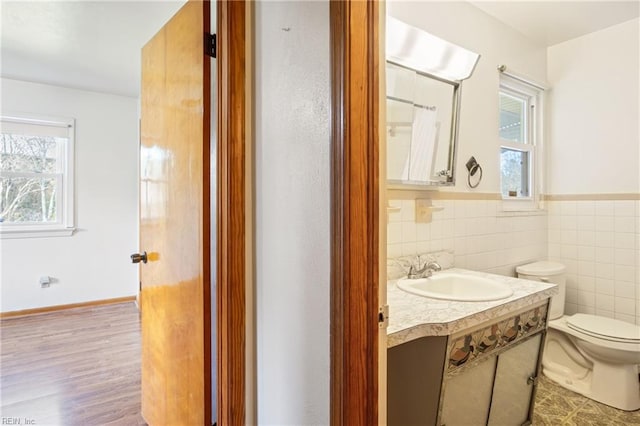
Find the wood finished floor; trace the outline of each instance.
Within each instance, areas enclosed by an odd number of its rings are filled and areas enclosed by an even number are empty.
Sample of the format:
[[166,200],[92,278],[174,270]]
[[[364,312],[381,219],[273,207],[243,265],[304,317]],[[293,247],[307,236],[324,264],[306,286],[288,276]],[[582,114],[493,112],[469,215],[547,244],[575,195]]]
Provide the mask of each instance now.
[[3,419],[16,418],[21,420],[20,424],[49,425],[145,425],[140,413],[140,321],[138,311],[133,301],[119,304],[80,308],[25,317],[0,319],[0,415]]

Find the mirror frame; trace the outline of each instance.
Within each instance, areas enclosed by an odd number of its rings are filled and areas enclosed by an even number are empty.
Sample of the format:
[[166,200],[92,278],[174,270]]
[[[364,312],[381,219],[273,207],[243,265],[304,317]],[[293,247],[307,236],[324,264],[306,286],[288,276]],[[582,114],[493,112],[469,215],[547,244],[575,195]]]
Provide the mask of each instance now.
[[[387,58],[385,62],[385,70],[388,63],[414,72],[419,75],[439,81],[453,86],[453,92],[449,146],[447,169],[441,180],[413,181],[387,178],[387,188],[392,189],[423,189],[427,187],[455,186],[455,169],[457,158],[457,152],[459,129],[459,122],[461,99],[461,91],[462,81],[456,81],[450,80],[419,70],[410,67],[398,61]],[[385,102],[387,98],[387,94],[385,92]]]

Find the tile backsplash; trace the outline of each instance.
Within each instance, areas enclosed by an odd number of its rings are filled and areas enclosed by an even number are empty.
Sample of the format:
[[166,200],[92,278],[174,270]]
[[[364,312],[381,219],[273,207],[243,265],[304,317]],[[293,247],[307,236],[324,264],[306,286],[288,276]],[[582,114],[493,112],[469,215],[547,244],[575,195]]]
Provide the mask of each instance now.
[[640,200],[604,200],[602,201],[553,201],[548,203],[548,221],[549,237],[548,258],[566,264],[567,274],[566,313],[571,314],[577,312],[594,314],[623,320],[640,324]]
[[511,213],[502,211],[500,200],[433,200],[433,205],[445,209],[434,212],[432,223],[415,223],[415,200],[390,200],[387,241],[388,258],[393,258],[443,250],[454,250],[454,267],[515,276],[515,267],[535,260],[548,259],[565,264],[567,268],[566,313],[571,314],[576,312],[591,313],[640,324],[640,200],[567,201],[547,201],[546,210],[535,213]]
[[455,267],[514,276],[516,266],[546,257],[547,251],[547,221],[545,213],[525,216],[514,213],[505,213],[499,210],[500,202],[495,200],[432,200],[435,207],[443,207],[443,211],[434,211],[431,223],[415,223],[415,200],[390,200],[387,242],[388,257],[393,258],[443,250],[453,250],[455,254]]

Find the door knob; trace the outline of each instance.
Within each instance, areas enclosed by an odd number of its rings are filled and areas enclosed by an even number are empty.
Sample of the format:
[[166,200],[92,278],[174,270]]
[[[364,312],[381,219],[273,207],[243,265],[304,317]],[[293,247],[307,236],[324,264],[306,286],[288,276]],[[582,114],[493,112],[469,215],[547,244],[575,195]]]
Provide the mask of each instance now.
[[146,251],[141,254],[139,253],[135,253],[130,256],[132,261],[132,263],[140,263],[141,261],[146,264],[148,259],[147,258],[147,253]]

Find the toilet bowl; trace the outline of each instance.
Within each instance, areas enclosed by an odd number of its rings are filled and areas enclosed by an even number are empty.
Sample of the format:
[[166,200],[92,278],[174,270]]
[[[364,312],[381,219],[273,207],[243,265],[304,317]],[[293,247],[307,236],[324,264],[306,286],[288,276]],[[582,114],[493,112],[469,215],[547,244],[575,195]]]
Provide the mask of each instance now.
[[[640,337],[633,339],[633,333],[638,335],[640,331],[634,329],[634,325],[617,320],[593,315],[576,314],[572,316],[566,316],[550,321],[543,354],[543,374],[564,387],[602,403],[624,410],[631,411],[640,409],[640,384],[638,378],[638,364],[640,364]],[[596,321],[603,325],[630,331],[628,334],[611,331],[612,336],[597,336],[589,331],[585,332],[572,324],[581,320]]]
[[563,315],[565,287],[564,266],[554,262],[536,262],[531,264],[521,266],[516,269],[520,278],[554,283],[559,286],[559,295],[552,297],[549,313],[549,320],[542,361],[543,374],[560,385],[594,400],[622,410],[632,411],[640,409],[640,384],[637,367],[640,363],[640,326],[609,318],[579,313],[569,316]]

